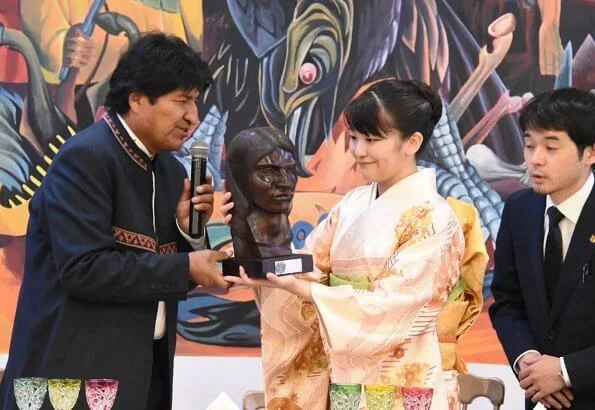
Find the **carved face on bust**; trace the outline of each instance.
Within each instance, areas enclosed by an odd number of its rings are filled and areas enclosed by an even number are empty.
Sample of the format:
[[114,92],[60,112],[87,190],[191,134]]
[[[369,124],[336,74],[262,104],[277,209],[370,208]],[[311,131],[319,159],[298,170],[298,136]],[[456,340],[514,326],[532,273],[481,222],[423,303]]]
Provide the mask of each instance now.
[[251,201],[255,206],[272,213],[280,213],[289,214],[291,209],[294,192],[297,183],[296,166],[296,162],[292,153],[282,148],[277,148],[275,151],[263,157],[256,163],[255,168],[248,181],[248,191],[251,197]]
[[288,216],[291,210],[297,179],[296,151],[294,145],[282,131],[271,127],[244,129],[228,143],[226,155],[226,179],[235,204],[231,226],[235,254],[237,258],[267,257],[290,255],[292,234]]
[[231,140],[227,147],[226,161],[227,165],[226,178],[229,183],[236,206],[233,213],[246,217],[254,210],[258,209],[269,213],[280,214],[289,214],[297,181],[297,168],[295,148],[287,136],[278,129],[270,127],[261,127],[244,130]]

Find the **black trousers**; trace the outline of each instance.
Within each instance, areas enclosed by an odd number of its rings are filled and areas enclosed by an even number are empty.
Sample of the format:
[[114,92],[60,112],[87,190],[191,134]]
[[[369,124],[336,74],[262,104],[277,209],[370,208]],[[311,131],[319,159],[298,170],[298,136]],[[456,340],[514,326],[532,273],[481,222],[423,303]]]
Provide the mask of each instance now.
[[153,356],[153,364],[150,388],[149,390],[147,406],[147,410],[170,410],[170,388],[168,378],[167,348],[165,338],[154,341]]

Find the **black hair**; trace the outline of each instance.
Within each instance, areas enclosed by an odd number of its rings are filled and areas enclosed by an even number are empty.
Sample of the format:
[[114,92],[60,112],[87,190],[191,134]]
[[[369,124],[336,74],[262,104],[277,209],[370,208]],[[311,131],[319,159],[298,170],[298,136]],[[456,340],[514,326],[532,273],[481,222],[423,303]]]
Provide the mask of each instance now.
[[366,135],[382,136],[387,134],[392,129],[398,130],[406,138],[415,132],[420,132],[423,137],[423,141],[419,151],[420,153],[427,144],[442,113],[442,103],[438,94],[426,84],[413,80],[385,79],[374,84],[360,95],[350,102],[345,111],[346,125],[351,129]]
[[201,58],[200,54],[192,50],[183,40],[178,37],[161,33],[149,33],[144,35],[126,51],[119,61],[110,79],[110,89],[106,99],[106,104],[120,114],[126,114],[130,108],[128,102],[129,95],[133,92],[138,92],[147,96],[152,103],[161,96],[178,89],[189,91],[196,89],[200,92],[204,92],[212,82],[212,77],[207,64]]
[[585,148],[595,144],[595,94],[591,92],[572,88],[562,88],[548,91],[533,97],[521,111],[519,119],[523,132],[529,129],[540,131],[552,130],[566,132],[577,147],[581,157]]

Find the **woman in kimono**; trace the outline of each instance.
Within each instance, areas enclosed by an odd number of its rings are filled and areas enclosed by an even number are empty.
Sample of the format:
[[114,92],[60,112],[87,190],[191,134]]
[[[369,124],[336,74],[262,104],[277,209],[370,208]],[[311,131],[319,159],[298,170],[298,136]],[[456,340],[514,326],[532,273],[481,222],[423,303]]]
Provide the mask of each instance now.
[[[457,282],[464,248],[463,233],[452,208],[437,192],[434,170],[416,167],[416,155],[426,145],[441,114],[440,97],[426,85],[415,81],[390,79],[376,83],[349,104],[344,115],[350,135],[349,149],[360,171],[369,184],[350,191],[308,237],[304,252],[313,254],[315,267],[312,273],[292,276],[267,275],[267,280],[254,280],[241,273],[240,277],[226,277],[230,282],[254,288],[261,315],[262,354],[265,382],[265,397],[268,409],[327,409],[329,383],[389,384],[397,386],[395,409],[403,409],[399,388],[403,386],[423,386],[435,389],[431,409],[447,409],[448,402],[442,379],[442,367],[436,324],[436,319],[450,291]],[[227,193],[222,208],[225,218],[230,219],[231,197]]]

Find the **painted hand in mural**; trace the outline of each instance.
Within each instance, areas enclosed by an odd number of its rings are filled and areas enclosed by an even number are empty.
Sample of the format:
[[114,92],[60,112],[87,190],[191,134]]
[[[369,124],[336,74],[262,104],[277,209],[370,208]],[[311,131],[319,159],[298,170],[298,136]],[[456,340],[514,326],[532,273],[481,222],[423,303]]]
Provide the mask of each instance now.
[[562,46],[560,35],[558,27],[542,24],[539,30],[539,61],[540,73],[544,75],[556,75],[559,73],[562,61],[564,50]]
[[213,213],[214,193],[214,189],[212,185],[212,175],[206,174],[207,184],[201,185],[196,188],[196,195],[191,198],[191,183],[187,178],[184,182],[184,189],[181,197],[178,203],[176,211],[176,217],[180,228],[184,233],[188,233],[189,228],[190,208],[191,202],[197,211],[203,212],[205,220],[205,224],[209,220]]
[[81,28],[82,24],[77,24],[72,26],[71,26],[66,35],[63,48],[63,61],[65,66],[72,67],[79,69],[83,68],[90,62],[94,49],[93,41],[82,33]]
[[229,258],[229,253],[211,250],[201,250],[199,251],[195,251],[188,254],[189,260],[189,270],[190,280],[208,289],[215,288],[222,289],[226,289],[230,287],[231,283],[225,280],[221,271],[216,268],[216,263]]
[[539,0],[538,3],[541,15],[542,22],[539,29],[538,35],[539,41],[538,45],[539,53],[539,67],[541,75],[557,75],[561,67],[564,50],[562,46],[559,29],[561,9],[561,0]]

